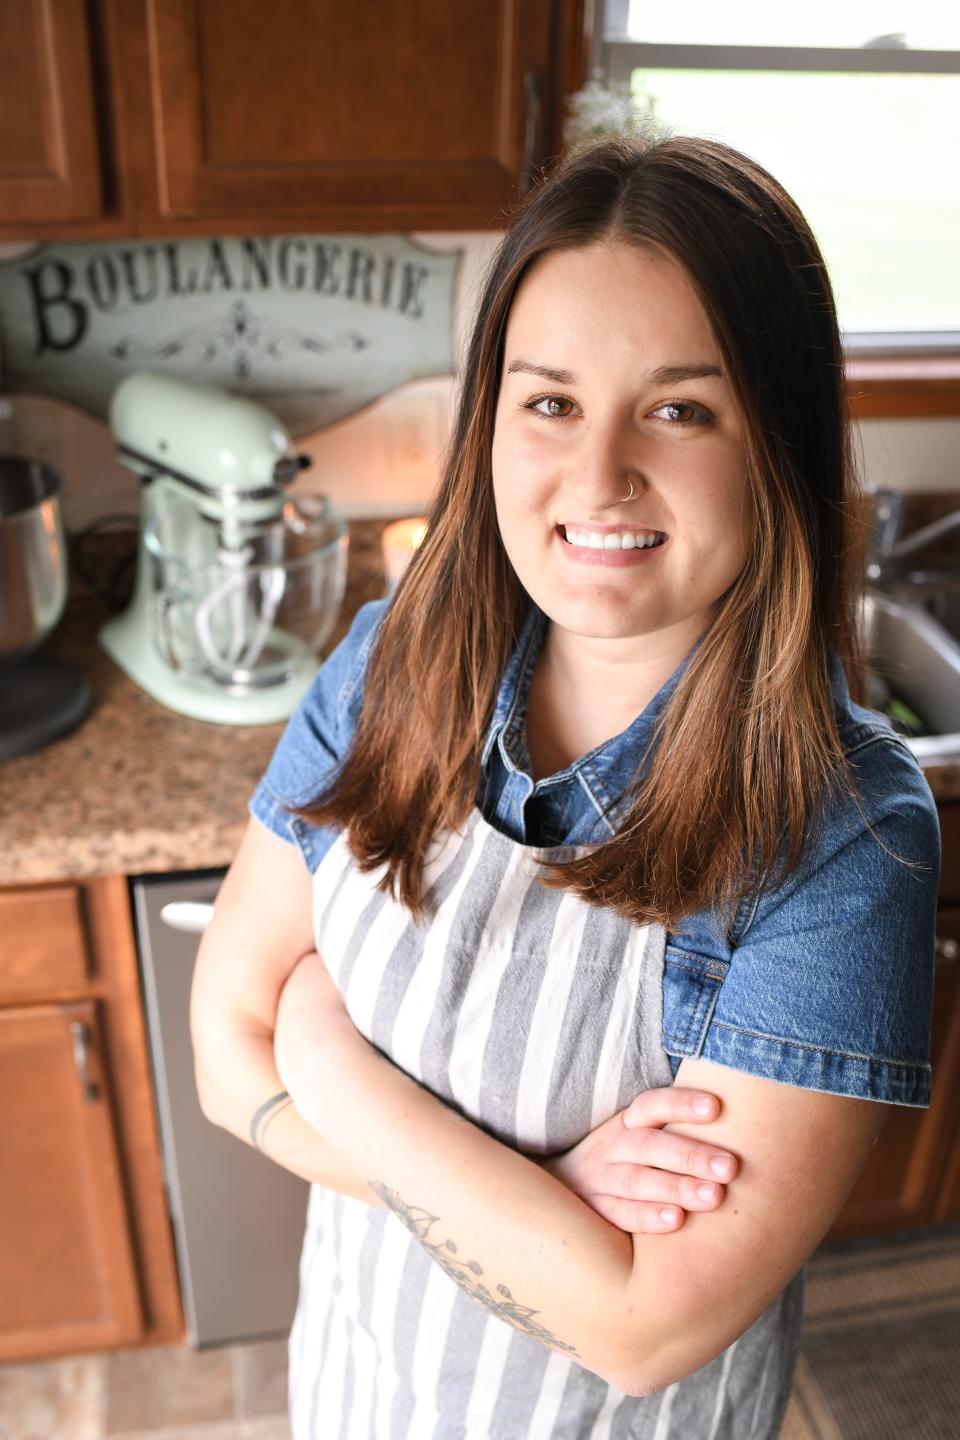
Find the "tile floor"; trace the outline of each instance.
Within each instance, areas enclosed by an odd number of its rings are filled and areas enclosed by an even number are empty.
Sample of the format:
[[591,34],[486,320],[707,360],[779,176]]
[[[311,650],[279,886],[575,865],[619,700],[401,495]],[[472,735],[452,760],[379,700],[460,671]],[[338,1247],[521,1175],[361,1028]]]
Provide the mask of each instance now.
[[[286,1414],[286,1342],[267,1341],[196,1352],[184,1347],[154,1348],[23,1365],[0,1366],[0,1440],[290,1440]],[[781,1440],[815,1440],[794,1396],[785,1419]]]
[[[0,1440],[290,1440],[286,1414],[286,1341],[266,1341],[202,1351],[181,1347],[159,1347],[23,1365],[0,1366]],[[794,1396],[786,1416],[781,1440],[815,1440]]]
[[0,1440],[144,1440],[290,1440],[286,1414],[286,1341],[272,1340],[196,1351],[184,1346],[144,1348],[102,1355],[70,1357],[43,1363],[0,1366]]

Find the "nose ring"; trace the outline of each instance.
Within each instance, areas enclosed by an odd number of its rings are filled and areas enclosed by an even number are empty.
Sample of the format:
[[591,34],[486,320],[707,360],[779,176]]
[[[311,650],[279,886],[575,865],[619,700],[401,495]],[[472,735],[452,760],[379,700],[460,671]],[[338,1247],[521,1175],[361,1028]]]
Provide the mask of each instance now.
[[626,503],[634,498],[634,486],[632,480],[628,478],[628,483],[630,488],[628,496],[618,503]]

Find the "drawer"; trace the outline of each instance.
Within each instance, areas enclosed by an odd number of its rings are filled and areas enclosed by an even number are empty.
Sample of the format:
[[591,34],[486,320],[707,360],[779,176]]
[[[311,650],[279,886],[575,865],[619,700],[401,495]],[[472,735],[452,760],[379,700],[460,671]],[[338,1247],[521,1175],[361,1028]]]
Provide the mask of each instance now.
[[84,909],[84,895],[80,886],[64,884],[0,891],[0,1003],[17,1002],[84,986],[90,977],[90,955]]

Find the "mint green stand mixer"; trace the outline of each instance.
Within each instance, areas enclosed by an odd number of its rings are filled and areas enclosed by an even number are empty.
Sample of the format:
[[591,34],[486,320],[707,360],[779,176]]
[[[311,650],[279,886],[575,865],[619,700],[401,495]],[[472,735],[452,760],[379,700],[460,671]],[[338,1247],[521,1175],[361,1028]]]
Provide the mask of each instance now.
[[216,387],[189,383],[167,375],[144,371],[127,375],[111,397],[109,419],[121,460],[143,480],[142,526],[135,588],[127,610],[101,627],[99,642],[121,669],[162,705],[190,717],[224,724],[259,725],[287,719],[309,687],[319,666],[318,652],[332,631],[346,584],[347,528],[324,495],[284,493],[310,459],[294,453],[286,430],[267,408]]

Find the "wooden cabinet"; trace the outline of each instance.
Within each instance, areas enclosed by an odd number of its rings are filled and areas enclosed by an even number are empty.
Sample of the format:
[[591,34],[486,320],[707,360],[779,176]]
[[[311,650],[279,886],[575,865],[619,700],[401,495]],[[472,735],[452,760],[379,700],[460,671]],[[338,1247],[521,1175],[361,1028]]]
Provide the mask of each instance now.
[[182,1338],[183,1326],[162,1176],[126,881],[117,878],[0,891],[0,933],[3,937],[3,963],[0,969],[0,1131],[4,1178],[0,1190],[0,1361]]
[[932,1102],[926,1111],[894,1106],[871,1155],[829,1237],[840,1238],[960,1220],[960,803],[943,805],[940,810],[943,845],[932,1044],[933,1087]]
[[941,1162],[934,1179],[932,1205],[934,1221],[960,1221],[960,806],[960,801],[940,808],[943,855],[938,922],[938,948],[939,952],[934,1100],[942,1142],[938,1148]]
[[101,171],[103,135],[97,112],[95,74],[93,66],[94,38],[84,0],[5,0],[0,7],[0,51],[3,73],[0,85],[0,213],[5,223],[19,221],[72,223],[96,220],[103,214],[104,195]]
[[275,232],[297,228],[329,230],[479,229],[502,226],[505,209],[560,149],[565,97],[584,82],[589,0],[495,0],[480,6],[459,0],[394,0],[352,9],[333,0],[271,0],[95,0],[11,1],[0,19],[1,53],[25,55],[14,87],[0,98],[0,175],[10,182],[0,214],[0,238],[14,236]]
[[943,1142],[937,1147],[938,1165],[933,1177],[932,1218],[936,1221],[960,1221],[960,959],[960,908],[943,909],[940,916],[939,935],[943,943],[937,981],[937,1022],[935,1038],[934,1123]]
[[109,1081],[103,1065],[104,1039],[96,1004],[90,1001],[0,1010],[0,1093],[5,1097],[3,1118],[5,1182],[0,1189],[0,1322],[0,1356],[81,1350],[129,1343],[139,1338],[142,1320]]

